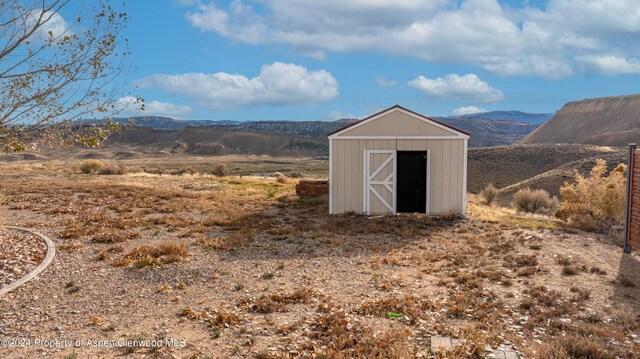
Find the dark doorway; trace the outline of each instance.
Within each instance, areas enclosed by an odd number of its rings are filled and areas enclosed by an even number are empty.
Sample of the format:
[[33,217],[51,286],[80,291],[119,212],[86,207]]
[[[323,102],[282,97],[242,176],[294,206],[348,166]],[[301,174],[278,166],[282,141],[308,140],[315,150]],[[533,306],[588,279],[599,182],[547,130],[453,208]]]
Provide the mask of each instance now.
[[427,172],[427,151],[397,151],[397,212],[414,213],[426,213],[426,194]]

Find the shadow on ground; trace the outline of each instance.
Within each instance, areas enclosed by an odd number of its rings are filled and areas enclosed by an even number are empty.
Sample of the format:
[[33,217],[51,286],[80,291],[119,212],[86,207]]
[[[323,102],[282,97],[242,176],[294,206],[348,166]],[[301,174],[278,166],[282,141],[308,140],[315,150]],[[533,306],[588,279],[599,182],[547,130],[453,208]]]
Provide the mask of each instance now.
[[637,253],[640,252],[640,249],[635,249],[633,254],[627,254],[620,248],[621,257],[620,258],[617,278],[614,284],[613,303],[614,307],[624,310],[628,310],[629,320],[640,321],[640,260]]
[[246,245],[242,248],[232,248],[223,256],[224,260],[289,259],[293,258],[306,259],[318,257],[338,257],[384,253],[396,249],[406,248],[453,227],[462,221],[458,218],[442,218],[417,214],[405,214],[394,216],[365,216],[353,214],[329,215],[326,201],[318,200],[295,200],[257,212],[250,213],[223,227],[233,235],[246,237]]

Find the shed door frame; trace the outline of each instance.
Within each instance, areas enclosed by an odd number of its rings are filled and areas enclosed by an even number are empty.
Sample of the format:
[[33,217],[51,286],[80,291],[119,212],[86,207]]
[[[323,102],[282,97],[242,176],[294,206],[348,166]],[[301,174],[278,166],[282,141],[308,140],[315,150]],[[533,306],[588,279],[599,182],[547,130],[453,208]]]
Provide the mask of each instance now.
[[[397,190],[397,150],[364,150],[364,169],[363,177],[364,191],[363,202],[364,210],[367,214],[371,214],[371,194],[373,193],[392,214],[396,214],[396,206],[397,200],[396,196]],[[390,204],[385,201],[382,197],[372,186],[373,184],[382,185],[389,190],[390,187],[392,203]],[[389,154],[390,156],[382,162],[383,163],[376,168],[372,170],[370,162],[372,154]],[[372,179],[385,167],[389,165],[391,161],[392,169],[391,173],[384,181],[373,181]]]
[[[425,214],[430,214],[430,191],[431,185],[430,181],[431,181],[430,175],[431,171],[430,172],[431,160],[431,149],[425,149],[423,150],[400,150],[395,152],[426,152],[426,178],[425,201]],[[397,178],[397,172],[394,177]],[[397,190],[396,195],[397,197]],[[397,159],[397,153],[396,156]],[[397,171],[397,167],[396,170]]]
[[[392,214],[397,214],[397,150],[365,150],[363,155],[364,159],[363,164],[363,188],[364,192],[363,199],[363,212],[369,215],[371,214],[370,205],[370,199],[371,191],[369,190],[370,184],[370,154],[377,153],[385,153],[392,154],[393,168],[392,200],[391,211]],[[431,149],[426,149],[419,152],[426,152],[427,156],[426,171],[426,206],[425,214],[430,214],[430,197],[431,175],[430,171],[431,163]]]

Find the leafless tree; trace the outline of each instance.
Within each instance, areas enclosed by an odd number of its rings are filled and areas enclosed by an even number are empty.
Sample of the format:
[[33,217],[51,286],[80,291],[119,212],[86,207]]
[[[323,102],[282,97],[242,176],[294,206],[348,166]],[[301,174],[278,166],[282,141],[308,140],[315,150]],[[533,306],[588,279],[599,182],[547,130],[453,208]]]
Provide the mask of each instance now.
[[79,125],[75,120],[100,116],[104,117],[116,110],[114,100],[122,89],[126,70],[126,61],[129,55],[123,33],[128,19],[127,13],[112,6],[107,0],[92,1],[52,0],[0,0],[0,145],[5,153],[25,150],[29,146],[47,146],[63,144],[93,146],[98,145],[117,127],[113,124],[98,126]]

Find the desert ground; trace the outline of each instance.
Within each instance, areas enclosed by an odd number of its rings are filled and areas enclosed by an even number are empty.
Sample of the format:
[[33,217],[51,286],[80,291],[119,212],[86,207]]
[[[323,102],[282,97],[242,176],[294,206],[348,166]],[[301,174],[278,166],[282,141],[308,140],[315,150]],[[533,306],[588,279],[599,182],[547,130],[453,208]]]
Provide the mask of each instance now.
[[[52,264],[35,279],[0,299],[0,338],[26,338],[0,349],[1,358],[59,357],[64,358],[144,357],[149,358],[275,358],[282,357],[348,358],[352,357],[443,358],[487,357],[496,348],[510,346],[524,358],[636,358],[640,352],[640,256],[623,254],[618,236],[580,232],[549,216],[519,214],[510,209],[483,205],[479,197],[470,193],[467,218],[414,215],[371,217],[352,215],[328,215],[326,199],[299,198],[295,194],[296,178],[278,181],[271,174],[300,172],[305,177],[326,178],[326,159],[272,158],[264,156],[174,157],[120,159],[117,164],[137,169],[130,173],[106,175],[81,173],[80,168],[85,159],[0,162],[0,182],[7,201],[2,207],[6,225],[33,228],[53,238],[58,252]],[[458,338],[460,344],[445,349],[430,346],[434,337]],[[226,163],[231,173],[225,177],[210,176],[208,168],[217,163]],[[25,243],[24,235],[6,229],[0,241]],[[35,345],[34,339],[68,341],[71,346],[50,341]],[[42,257],[37,248],[32,250],[34,259]]]

